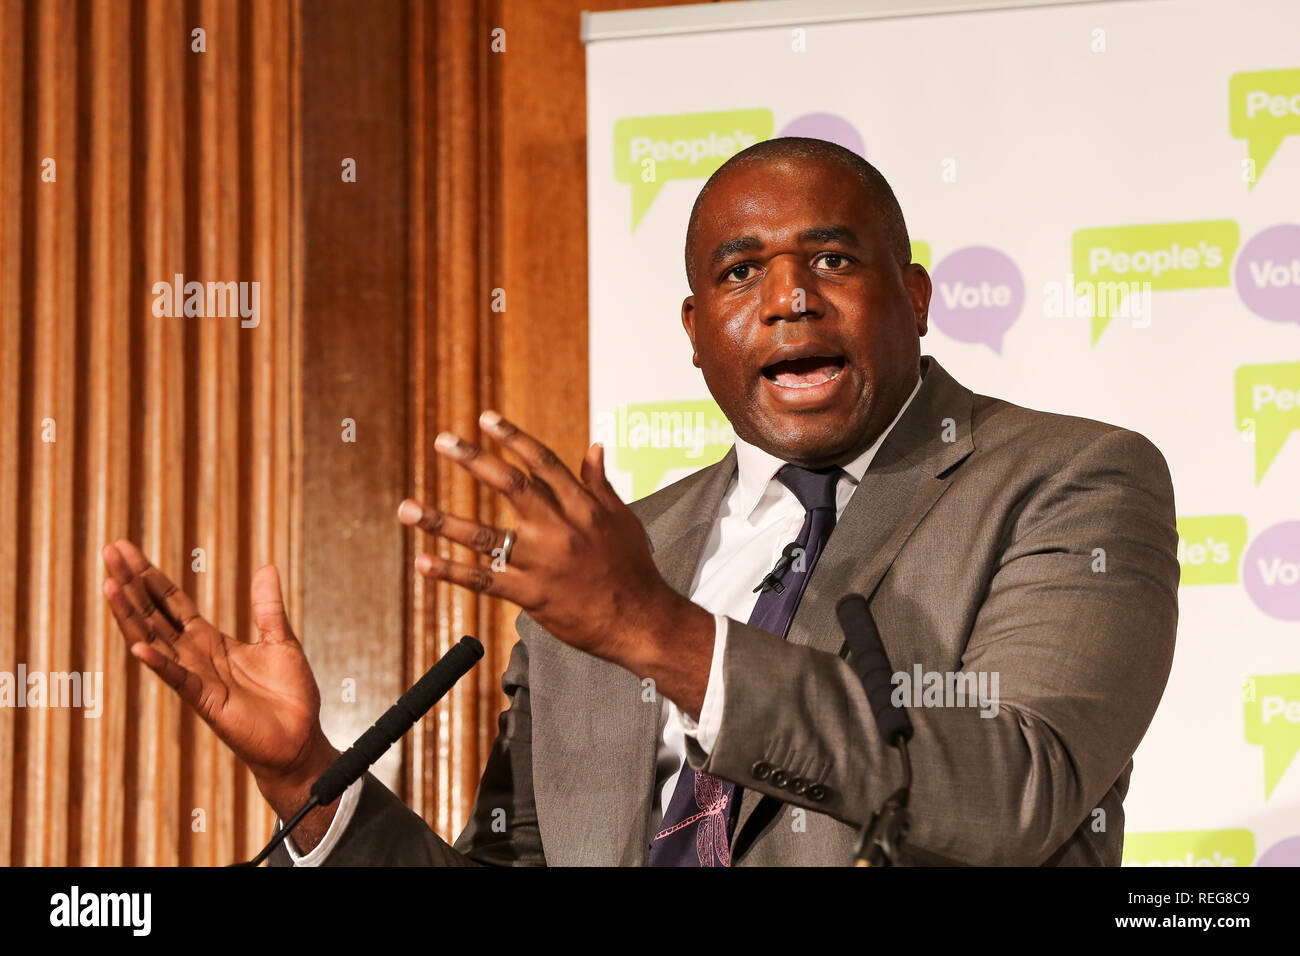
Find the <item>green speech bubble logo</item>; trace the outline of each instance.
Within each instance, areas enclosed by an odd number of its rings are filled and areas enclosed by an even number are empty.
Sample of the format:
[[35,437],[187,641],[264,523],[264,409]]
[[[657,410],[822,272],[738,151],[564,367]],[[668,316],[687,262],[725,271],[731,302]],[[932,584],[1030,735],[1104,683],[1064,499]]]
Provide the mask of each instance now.
[[611,414],[598,415],[596,424],[597,440],[614,449],[614,463],[617,468],[631,474],[633,482],[632,497],[636,500],[657,490],[668,472],[673,469],[686,468],[696,469],[716,463],[725,455],[734,442],[734,432],[717,404],[709,399],[621,405]]
[[1092,303],[1092,345],[1096,343],[1125,298],[1138,290],[1160,291],[1225,286],[1231,285],[1231,264],[1239,242],[1239,227],[1233,220],[1204,221],[1099,227],[1076,230],[1072,239],[1073,276],[1080,281],[1075,293],[1085,292]]
[[1225,830],[1173,831],[1125,834],[1122,861],[1122,866],[1154,866],[1177,867],[1208,866],[1249,866],[1255,857],[1255,840],[1252,831],[1245,829],[1223,829]]
[[932,252],[930,243],[925,241],[913,240],[911,243],[911,255],[912,261],[921,264],[927,271],[930,269],[932,258]]
[[1300,674],[1284,674],[1248,677],[1244,698],[1245,738],[1249,744],[1264,747],[1265,799],[1271,794],[1300,748]]
[[1177,558],[1181,567],[1180,586],[1238,583],[1238,571],[1247,536],[1246,519],[1241,515],[1215,515],[1211,516],[1186,516],[1177,518],[1178,543]]
[[650,116],[619,119],[614,125],[614,160],[616,181],[630,185],[632,190],[632,230],[636,228],[664,184],[673,179],[697,179],[709,176],[734,154],[749,146],[772,137],[774,125],[771,109],[758,108],[731,111]]
[[1237,425],[1247,439],[1253,439],[1255,447],[1256,483],[1260,482],[1292,432],[1300,429],[1300,361],[1240,366],[1234,376],[1235,406]]
[[1247,139],[1248,153],[1254,169],[1248,185],[1252,189],[1286,136],[1300,133],[1300,68],[1236,73],[1231,76],[1229,83],[1229,105],[1230,131],[1233,138]]

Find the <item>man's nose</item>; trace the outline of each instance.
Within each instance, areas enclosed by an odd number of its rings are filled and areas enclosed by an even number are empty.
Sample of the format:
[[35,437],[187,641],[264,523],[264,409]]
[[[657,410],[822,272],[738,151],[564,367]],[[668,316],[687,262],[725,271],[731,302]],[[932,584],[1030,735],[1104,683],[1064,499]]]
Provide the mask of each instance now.
[[824,303],[820,296],[814,272],[796,256],[782,256],[770,260],[767,273],[763,283],[763,314],[766,321],[789,320],[821,317],[824,313]]

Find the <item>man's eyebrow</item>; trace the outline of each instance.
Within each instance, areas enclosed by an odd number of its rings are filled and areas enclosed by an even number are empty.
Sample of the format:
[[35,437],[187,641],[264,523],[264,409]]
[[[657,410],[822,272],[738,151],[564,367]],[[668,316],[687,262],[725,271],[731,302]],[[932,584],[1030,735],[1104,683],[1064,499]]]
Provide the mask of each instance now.
[[800,243],[818,242],[823,243],[834,243],[857,246],[861,244],[855,232],[849,227],[842,225],[815,227],[801,232],[798,237]]
[[763,244],[761,240],[754,236],[741,236],[720,242],[712,252],[709,262],[710,268],[714,268],[735,254],[762,248]]
[[[861,245],[856,233],[849,227],[841,225],[815,227],[802,231],[797,238],[800,243],[835,243],[852,246]],[[762,248],[764,244],[760,239],[754,236],[740,236],[720,242],[712,252],[709,262],[710,268],[715,268],[733,255]]]

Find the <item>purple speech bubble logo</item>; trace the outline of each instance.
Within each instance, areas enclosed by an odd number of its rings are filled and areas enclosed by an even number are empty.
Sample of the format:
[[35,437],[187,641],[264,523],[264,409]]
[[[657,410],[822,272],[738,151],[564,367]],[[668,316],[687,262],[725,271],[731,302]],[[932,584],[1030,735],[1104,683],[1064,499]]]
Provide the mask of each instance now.
[[1239,252],[1234,271],[1234,282],[1241,300],[1253,313],[1270,321],[1300,323],[1300,225],[1282,224],[1263,230],[1247,242]]
[[1300,521],[1289,521],[1274,525],[1257,536],[1247,549],[1242,565],[1242,581],[1250,598],[1262,611],[1272,617],[1287,621],[1300,621]]
[[1275,844],[1259,857],[1254,865],[1258,867],[1291,867],[1300,866],[1300,836],[1283,839]]
[[838,115],[829,113],[809,113],[796,118],[782,128],[777,136],[784,137],[800,137],[820,139],[834,143],[852,151],[865,158],[866,154],[864,141],[854,126]]
[[983,343],[1001,355],[1003,336],[1019,317],[1024,301],[1024,281],[1019,269],[1005,253],[991,247],[973,246],[961,249],[947,256],[934,270],[932,278],[934,288],[929,315],[934,324],[951,337],[964,342]]

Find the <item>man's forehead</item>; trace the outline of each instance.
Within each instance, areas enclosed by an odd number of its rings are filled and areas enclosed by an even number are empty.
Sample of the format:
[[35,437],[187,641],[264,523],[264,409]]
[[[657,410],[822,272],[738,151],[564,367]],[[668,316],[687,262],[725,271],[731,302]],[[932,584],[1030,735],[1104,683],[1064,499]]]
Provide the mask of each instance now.
[[[860,181],[852,171],[834,164],[808,162],[797,168],[775,163],[764,163],[735,170],[716,181],[704,197],[699,212],[699,225],[709,232],[753,231],[792,232],[833,224],[859,225],[865,220],[877,218]],[[789,180],[798,174],[803,181],[796,187]]]

